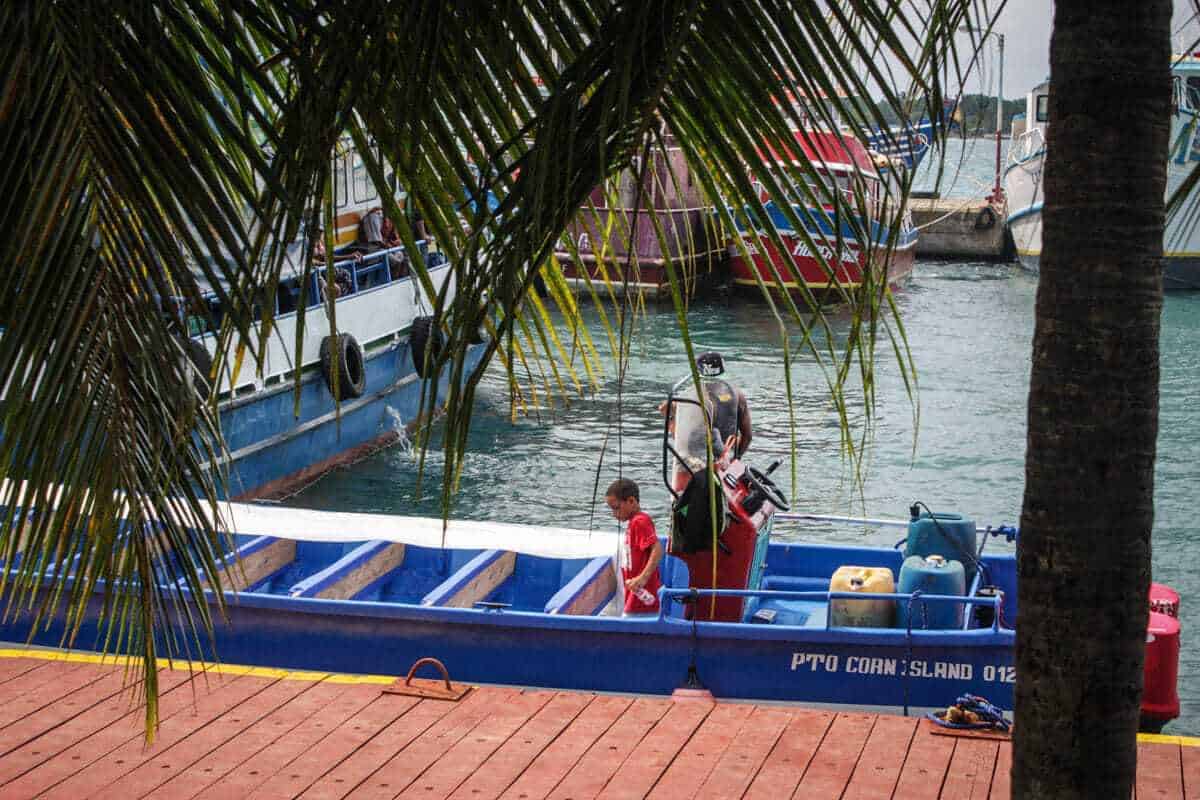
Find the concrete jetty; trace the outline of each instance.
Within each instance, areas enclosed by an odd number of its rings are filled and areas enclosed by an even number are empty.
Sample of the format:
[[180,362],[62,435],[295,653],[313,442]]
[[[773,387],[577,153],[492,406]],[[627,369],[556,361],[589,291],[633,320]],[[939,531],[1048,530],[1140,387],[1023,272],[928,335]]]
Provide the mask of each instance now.
[[1005,260],[1009,252],[1006,246],[1006,209],[1003,203],[995,204],[984,198],[914,198],[910,202],[913,221],[919,230],[916,252],[919,258],[963,258],[993,260]]

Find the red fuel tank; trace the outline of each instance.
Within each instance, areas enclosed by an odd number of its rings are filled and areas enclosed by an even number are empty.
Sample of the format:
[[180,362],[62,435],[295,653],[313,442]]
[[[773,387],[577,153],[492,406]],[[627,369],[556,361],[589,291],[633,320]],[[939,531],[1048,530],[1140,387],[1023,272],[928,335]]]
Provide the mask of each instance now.
[[1178,667],[1180,648],[1180,622],[1167,614],[1151,610],[1147,634],[1142,705],[1142,730],[1156,732],[1167,722],[1179,716],[1180,703],[1177,691]]

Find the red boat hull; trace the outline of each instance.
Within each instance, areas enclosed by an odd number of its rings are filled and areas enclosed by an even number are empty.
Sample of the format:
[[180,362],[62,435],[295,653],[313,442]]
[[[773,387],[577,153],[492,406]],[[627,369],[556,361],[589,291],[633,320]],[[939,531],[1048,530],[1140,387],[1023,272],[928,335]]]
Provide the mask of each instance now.
[[[759,289],[759,279],[770,288],[780,288],[799,293],[803,288],[815,293],[858,288],[862,284],[867,258],[857,243],[844,242],[839,254],[832,243],[820,245],[826,260],[836,265],[832,276],[812,253],[808,245],[796,236],[782,234],[781,238],[792,254],[791,262],[769,239],[749,235],[743,238],[749,257],[745,256],[736,244],[730,246],[730,271],[733,284],[738,288]],[[888,285],[896,285],[911,273],[915,257],[915,241],[896,248],[885,261]],[[872,254],[878,264],[885,256],[881,246]],[[772,264],[782,280],[781,285],[771,268]]]

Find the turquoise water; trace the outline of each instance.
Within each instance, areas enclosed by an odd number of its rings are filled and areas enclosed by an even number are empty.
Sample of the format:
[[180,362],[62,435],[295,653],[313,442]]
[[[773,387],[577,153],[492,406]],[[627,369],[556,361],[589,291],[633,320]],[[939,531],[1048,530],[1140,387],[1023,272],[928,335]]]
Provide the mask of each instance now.
[[[1017,524],[1022,500],[1027,399],[1036,279],[1012,264],[918,262],[911,279],[895,294],[917,371],[917,393],[910,399],[886,339],[878,345],[878,386],[872,440],[863,463],[863,483],[857,484],[841,451],[838,415],[830,402],[823,368],[809,353],[796,353],[791,372],[794,416],[789,417],[778,327],[761,304],[724,295],[694,306],[688,321],[698,348],[720,350],[726,357],[727,375],[747,392],[753,413],[754,440],[746,459],[761,469],[777,458],[786,460],[776,475],[796,510],[905,519],[909,503],[919,499],[936,511],[958,511],[982,524]],[[613,530],[602,493],[619,472],[640,482],[644,506],[663,528],[670,502],[661,477],[661,418],[656,409],[673,381],[687,372],[673,311],[652,309],[637,321],[628,373],[620,386],[610,359],[605,382],[595,392],[510,424],[505,385],[492,373],[480,392],[455,517]],[[1200,589],[1193,565],[1198,547],[1191,517],[1197,464],[1200,460],[1200,423],[1192,397],[1200,357],[1192,342],[1200,338],[1200,295],[1169,294],[1163,315],[1161,416],[1154,538],[1155,579],[1175,587],[1183,597],[1184,638],[1180,682],[1183,715],[1167,732],[1200,735],[1200,639],[1189,619],[1189,601]],[[416,515],[438,515],[437,493],[416,497],[416,459],[410,449],[400,446],[328,476],[288,502],[297,506]],[[780,536],[816,541],[891,546],[901,534],[894,530],[812,525],[777,529]],[[830,313],[834,338],[844,337],[849,321],[837,310]],[[429,476],[436,485],[442,463],[436,450],[429,455]],[[986,178],[988,150],[970,162]],[[863,419],[860,403],[852,407],[851,423],[861,432]],[[795,454],[795,484],[788,473],[790,455]],[[592,321],[593,336],[603,342],[598,323]]]

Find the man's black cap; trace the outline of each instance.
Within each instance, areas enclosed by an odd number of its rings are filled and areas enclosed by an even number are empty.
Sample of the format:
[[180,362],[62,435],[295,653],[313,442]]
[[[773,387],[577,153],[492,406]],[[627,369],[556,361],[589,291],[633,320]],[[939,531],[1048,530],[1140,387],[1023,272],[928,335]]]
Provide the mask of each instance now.
[[703,353],[698,356],[696,361],[699,374],[705,377],[716,377],[722,375],[724,371],[723,360],[721,355],[714,351],[708,351]]

